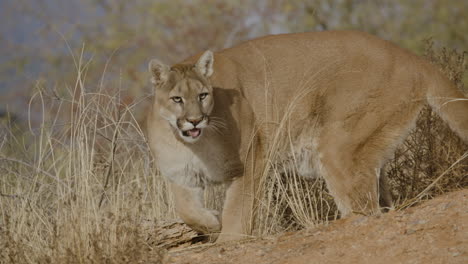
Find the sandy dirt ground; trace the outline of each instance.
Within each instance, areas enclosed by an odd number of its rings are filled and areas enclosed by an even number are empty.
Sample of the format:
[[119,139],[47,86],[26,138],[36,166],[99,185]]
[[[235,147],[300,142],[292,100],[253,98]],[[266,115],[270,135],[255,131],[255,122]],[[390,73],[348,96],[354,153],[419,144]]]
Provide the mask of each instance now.
[[190,248],[170,250],[166,255],[164,263],[178,263],[182,264],[203,263],[237,263],[272,264],[289,263],[293,264],[306,263],[433,263],[468,263],[468,188],[439,197],[403,211],[393,212],[371,217],[357,216],[335,221],[326,226],[320,226],[305,230],[283,234],[271,237],[240,242],[194,246]]

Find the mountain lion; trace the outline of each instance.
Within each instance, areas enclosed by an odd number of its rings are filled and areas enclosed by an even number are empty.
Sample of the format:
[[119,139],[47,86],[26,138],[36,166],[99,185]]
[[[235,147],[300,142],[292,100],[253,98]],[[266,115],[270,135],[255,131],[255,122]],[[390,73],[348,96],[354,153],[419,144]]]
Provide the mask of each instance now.
[[[215,53],[207,51],[170,67],[154,59],[149,66],[155,91],[154,104],[148,116],[148,139],[161,173],[170,180],[177,212],[185,223],[201,233],[215,233],[221,231],[218,241],[238,239],[251,234],[262,176],[269,172],[264,169],[273,164],[282,164],[283,168],[289,168],[306,177],[320,176],[324,178],[342,216],[355,212],[373,214],[379,211],[379,195],[386,188],[379,188],[380,169],[413,126],[420,111],[427,102],[461,138],[468,142],[468,101],[458,89],[432,65],[419,57],[389,42],[364,33],[349,31],[331,31],[327,32],[275,35],[255,39]],[[227,188],[222,215],[203,207],[203,190],[207,184],[226,183]]]

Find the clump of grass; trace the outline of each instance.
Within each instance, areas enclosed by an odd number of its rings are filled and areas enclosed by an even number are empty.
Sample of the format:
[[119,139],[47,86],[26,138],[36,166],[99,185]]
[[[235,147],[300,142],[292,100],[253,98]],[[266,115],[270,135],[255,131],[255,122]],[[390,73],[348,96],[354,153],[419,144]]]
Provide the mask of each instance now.
[[[143,134],[133,113],[133,105],[121,105],[118,89],[108,89],[102,84],[95,89],[90,89],[85,82],[86,66],[79,57],[77,63],[77,79],[75,85],[61,89],[48,89],[39,83],[31,100],[30,112],[40,113],[39,118],[31,119],[29,132],[13,134],[11,129],[6,125],[7,134],[1,139],[0,148],[0,230],[2,238],[0,242],[0,256],[3,263],[160,263],[164,251],[147,243],[146,238],[158,221],[175,217],[172,199],[167,191],[167,182],[157,174]],[[148,226],[141,223],[153,223]]]

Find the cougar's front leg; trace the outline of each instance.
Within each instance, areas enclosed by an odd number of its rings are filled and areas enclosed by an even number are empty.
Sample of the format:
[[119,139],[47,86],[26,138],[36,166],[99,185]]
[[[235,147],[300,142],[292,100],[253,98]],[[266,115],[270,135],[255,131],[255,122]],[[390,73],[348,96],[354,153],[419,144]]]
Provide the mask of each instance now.
[[176,212],[186,224],[196,231],[203,234],[208,234],[219,233],[221,226],[218,216],[218,212],[214,210],[209,210],[203,206],[203,188],[195,188],[183,186],[173,183],[171,183],[171,189],[174,196]]
[[250,235],[252,230],[254,210],[254,197],[252,181],[248,180],[246,174],[245,176],[239,177],[233,180],[229,185],[226,191],[226,197],[222,214],[222,220],[223,228],[217,242],[223,242],[233,240],[238,240],[243,239]]
[[226,195],[222,215],[222,230],[217,242],[223,242],[233,240],[239,240],[247,238],[251,235],[254,227],[255,214],[258,198],[260,192],[259,185],[262,173],[262,157],[260,151],[257,151],[256,158],[251,160],[250,164],[246,164],[244,175],[240,177],[235,178],[230,182],[226,191]]

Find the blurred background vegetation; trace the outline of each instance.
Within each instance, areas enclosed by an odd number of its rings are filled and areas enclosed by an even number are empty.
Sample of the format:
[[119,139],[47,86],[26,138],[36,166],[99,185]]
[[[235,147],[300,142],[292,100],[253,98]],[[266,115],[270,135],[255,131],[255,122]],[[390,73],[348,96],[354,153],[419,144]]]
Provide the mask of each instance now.
[[1,0],[0,5],[0,42],[0,114],[8,110],[21,120],[27,119],[26,108],[33,90],[39,86],[63,92],[63,87],[76,79],[76,64],[72,55],[89,60],[86,69],[86,78],[90,89],[105,81],[107,87],[119,86],[124,103],[132,102],[137,98],[149,93],[146,65],[150,58],[156,57],[168,63],[174,63],[205,49],[217,50],[228,47],[247,39],[269,34],[340,29],[355,29],[365,31],[392,41],[419,54],[424,51],[425,39],[432,38],[436,45],[461,50],[468,48],[468,1],[432,0],[329,0],[325,1],[313,0],[140,0],[131,1],[111,0],[79,0],[72,1],[50,0]]

